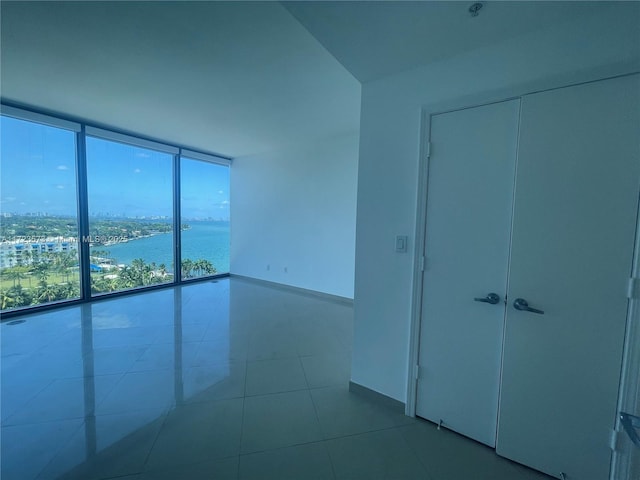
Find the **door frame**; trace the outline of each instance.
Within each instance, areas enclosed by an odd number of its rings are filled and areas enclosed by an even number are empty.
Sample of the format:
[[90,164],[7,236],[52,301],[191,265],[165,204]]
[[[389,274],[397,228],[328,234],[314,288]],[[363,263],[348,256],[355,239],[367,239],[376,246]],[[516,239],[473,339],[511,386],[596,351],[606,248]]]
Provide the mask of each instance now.
[[[629,413],[640,415],[640,296],[636,295],[629,299],[624,347],[617,408],[617,413],[629,408],[628,405],[635,405],[637,410]],[[613,442],[614,449],[611,462],[610,475],[610,480],[631,479],[632,457],[627,453],[629,449],[637,448],[627,438],[618,416],[615,422],[617,439]],[[640,199],[639,197],[636,224],[636,234],[634,250],[634,260],[631,274],[633,278],[640,279]]]
[[516,100],[520,101],[521,96],[508,96],[506,92],[504,97],[479,99],[471,104],[469,98],[462,99],[430,108],[423,108],[421,112],[421,128],[420,157],[418,179],[418,198],[414,255],[413,282],[409,347],[409,362],[407,386],[407,400],[405,406],[405,415],[416,417],[417,391],[417,385],[419,374],[419,362],[420,334],[422,315],[425,255],[427,232],[427,207],[429,172],[431,153],[431,124],[433,116],[467,110]]
[[[615,78],[628,76],[640,73],[635,67],[621,72],[615,68],[605,67],[540,80],[507,88],[465,96],[422,106],[421,111],[417,187],[417,198],[414,240],[414,250],[410,321],[405,414],[412,417],[416,416],[417,391],[420,339],[420,332],[422,312],[423,273],[426,239],[426,206],[428,191],[428,174],[431,153],[430,149],[431,135],[431,118],[435,115],[493,104],[516,99],[520,99],[526,95]],[[640,300],[635,302],[635,316],[640,318]],[[640,275],[639,260],[636,255],[636,276]],[[637,327],[636,339],[640,341],[640,327]],[[640,358],[640,348],[634,354],[634,358]],[[640,402],[640,391],[636,397]],[[640,247],[636,246],[636,254]],[[640,390],[640,383],[636,389]],[[636,324],[640,323],[637,319]]]
[[429,171],[431,152],[431,121],[433,116],[448,113],[459,111],[515,100],[521,99],[522,95],[514,95],[512,91],[505,90],[497,93],[472,96],[421,108],[421,117],[419,157],[417,188],[416,226],[414,242],[413,284],[410,326],[407,390],[405,408],[405,414],[412,417],[416,417],[417,389],[417,383],[419,375],[419,361],[420,333],[422,313],[422,301],[424,273],[427,221],[426,217],[427,207]]

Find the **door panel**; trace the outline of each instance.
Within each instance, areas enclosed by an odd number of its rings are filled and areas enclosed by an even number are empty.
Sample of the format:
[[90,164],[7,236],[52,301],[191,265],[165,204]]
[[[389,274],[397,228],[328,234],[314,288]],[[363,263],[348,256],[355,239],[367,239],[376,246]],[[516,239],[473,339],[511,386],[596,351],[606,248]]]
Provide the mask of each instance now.
[[[640,173],[640,86],[638,75],[535,94],[523,98],[522,107],[510,268],[497,448],[499,454],[557,477],[564,471],[569,479],[600,480],[608,477],[610,460],[609,437],[614,424],[627,306],[626,293],[632,262]],[[544,315],[515,310],[511,304],[518,297],[526,299],[530,305],[543,310]]]
[[[417,389],[417,415],[435,422],[442,420],[446,427],[494,447],[504,318],[504,298],[506,287],[519,105],[519,99],[432,116],[431,125],[432,154],[429,165],[426,228],[426,267],[424,275],[419,362],[421,371]],[[495,305],[473,301],[475,297],[484,297],[491,292],[498,294],[502,300]]]

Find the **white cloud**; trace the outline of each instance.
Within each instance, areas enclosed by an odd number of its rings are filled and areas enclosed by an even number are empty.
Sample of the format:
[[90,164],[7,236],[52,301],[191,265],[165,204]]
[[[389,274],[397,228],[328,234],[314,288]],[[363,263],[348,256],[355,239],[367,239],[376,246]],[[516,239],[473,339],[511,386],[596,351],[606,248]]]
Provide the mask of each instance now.
[[56,185],[56,188],[59,189],[64,189],[65,187],[64,185],[60,184]]
[[16,200],[18,198],[10,196],[9,197],[5,197],[4,201],[5,200],[7,202],[12,202]]
[[219,190],[218,193],[219,194],[223,194],[224,193],[223,190]]
[[151,155],[146,153],[140,152],[139,152],[135,154],[136,157],[141,158],[150,158],[151,156]]
[[220,203],[223,205],[228,205],[229,203],[229,201],[227,200],[225,200]]
[[137,173],[141,173],[141,169],[137,168],[132,171],[137,174]]
[[66,165],[59,165],[56,167],[58,171],[59,170],[65,171],[69,169]]

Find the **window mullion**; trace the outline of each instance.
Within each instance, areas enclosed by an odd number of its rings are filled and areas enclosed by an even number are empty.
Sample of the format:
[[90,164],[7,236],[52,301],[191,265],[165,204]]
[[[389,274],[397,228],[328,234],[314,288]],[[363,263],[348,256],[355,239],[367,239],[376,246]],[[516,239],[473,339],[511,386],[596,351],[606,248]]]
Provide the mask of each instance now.
[[81,289],[81,298],[86,300],[91,298],[90,254],[90,247],[89,240],[90,236],[89,225],[88,202],[86,148],[86,140],[85,127],[83,126],[76,136],[77,179],[78,199],[78,232],[79,262]]
[[182,279],[181,258],[182,258],[181,245],[181,227],[182,223],[181,216],[181,191],[180,168],[180,153],[173,156],[173,205],[174,209],[173,212],[174,226],[173,230],[174,234],[174,283],[181,283]]

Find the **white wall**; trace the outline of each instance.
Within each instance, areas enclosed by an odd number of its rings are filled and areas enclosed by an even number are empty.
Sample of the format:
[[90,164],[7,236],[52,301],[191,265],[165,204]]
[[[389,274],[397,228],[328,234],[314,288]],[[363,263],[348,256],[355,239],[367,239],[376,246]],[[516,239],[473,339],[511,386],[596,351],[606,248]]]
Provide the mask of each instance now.
[[394,235],[404,234],[414,239],[416,226],[422,107],[433,111],[435,105],[493,100],[530,92],[533,88],[542,89],[640,70],[639,3],[623,5],[620,11],[582,18],[560,28],[524,35],[505,44],[485,48],[422,68],[364,84],[362,94],[360,155],[358,181],[355,295],[355,315],[352,381],[406,403],[407,374],[415,251],[411,241],[409,254],[394,253]]
[[355,227],[358,151],[358,133],[354,132],[328,139],[319,144],[234,159],[231,172],[231,273],[265,280],[353,299],[355,251]]

